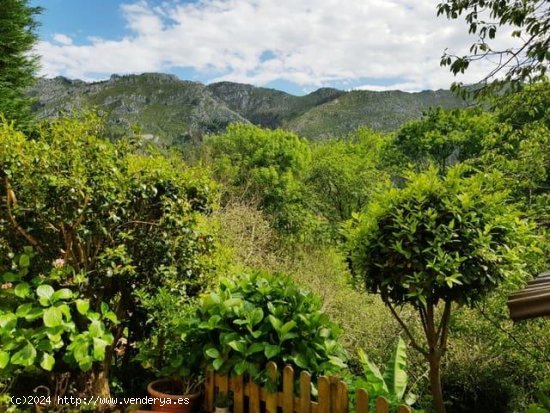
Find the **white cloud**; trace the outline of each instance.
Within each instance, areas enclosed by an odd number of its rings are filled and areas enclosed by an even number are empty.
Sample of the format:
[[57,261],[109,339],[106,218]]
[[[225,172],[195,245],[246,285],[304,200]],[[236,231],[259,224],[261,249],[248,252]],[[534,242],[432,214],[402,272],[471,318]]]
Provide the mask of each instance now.
[[73,40],[68,36],[64,34],[58,33],[57,33],[53,35],[53,40],[58,43],[66,46],[71,45],[73,42]]
[[[108,77],[112,73],[135,73],[151,71],[168,71],[178,68],[192,68],[203,73],[206,81],[230,80],[261,85],[280,79],[292,82],[304,87],[329,85],[331,81],[342,82],[369,79],[365,83],[390,84],[381,88],[412,90],[447,88],[454,79],[447,69],[439,66],[440,56],[447,47],[454,52],[465,53],[474,39],[468,35],[465,22],[451,22],[436,16],[436,6],[439,0],[301,0],[201,0],[193,3],[168,2],[155,6],[153,2],[141,1],[123,5],[121,11],[126,19],[130,35],[119,41],[91,37],[86,45],[74,45],[69,37],[61,34],[55,35],[54,42],[40,41],[36,50],[42,57],[42,74],[46,76],[62,75],[84,79]],[[487,63],[471,67],[460,80],[470,82],[481,79],[488,68]],[[263,61],[266,51],[271,58]]]

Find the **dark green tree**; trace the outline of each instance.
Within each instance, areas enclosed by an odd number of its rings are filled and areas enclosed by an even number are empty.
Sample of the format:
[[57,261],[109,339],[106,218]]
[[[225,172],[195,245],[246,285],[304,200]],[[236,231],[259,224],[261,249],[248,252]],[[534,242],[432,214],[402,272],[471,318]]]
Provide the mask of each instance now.
[[[532,82],[541,80],[545,77],[550,61],[549,44],[550,26],[550,3],[546,0],[445,0],[437,6],[438,15],[444,15],[450,19],[457,19],[463,16],[469,28],[469,33],[479,37],[470,47],[469,54],[460,56],[445,52],[441,60],[442,66],[448,66],[453,74],[465,73],[471,63],[480,60],[489,60],[496,63],[493,68],[481,81],[486,84],[492,80],[499,79],[492,85],[497,87],[505,85],[517,86],[523,82]],[[510,26],[515,29],[511,34],[512,38],[520,39],[517,45],[502,49],[493,48],[491,44],[496,37],[499,30]],[[483,90],[495,89],[491,87]]]
[[25,88],[32,84],[38,67],[38,57],[32,54],[32,48],[37,40],[36,29],[38,24],[35,18],[41,11],[40,7],[31,7],[28,0],[3,0],[0,4],[0,112],[6,119],[16,121],[19,127],[23,128],[29,124],[30,118],[30,99],[25,93]]
[[[468,170],[459,165],[449,169],[444,178],[433,168],[424,173],[411,175],[407,186],[401,190],[393,189],[373,200],[363,213],[356,217],[355,225],[348,231],[350,256],[354,275],[364,282],[368,290],[381,296],[411,341],[412,346],[421,353],[429,364],[430,387],[435,411],[444,413],[445,409],[440,376],[441,359],[446,352],[453,304],[473,304],[505,280],[518,279],[525,275],[523,262],[529,260],[527,253],[531,242],[529,225],[519,218],[519,213],[507,204],[507,193],[493,191],[494,182],[483,174],[464,177]],[[416,337],[410,323],[400,317],[396,307],[407,304],[416,310],[423,335],[422,341]]]

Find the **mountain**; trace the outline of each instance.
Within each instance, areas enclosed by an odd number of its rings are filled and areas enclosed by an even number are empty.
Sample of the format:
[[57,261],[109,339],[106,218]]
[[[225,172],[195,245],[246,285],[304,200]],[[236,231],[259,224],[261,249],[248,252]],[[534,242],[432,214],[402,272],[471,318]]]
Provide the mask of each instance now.
[[451,108],[464,106],[464,102],[455,97],[448,90],[428,91],[413,93],[394,91],[377,92],[371,91],[355,91],[347,92],[329,88],[323,88],[304,96],[296,96],[277,90],[229,82],[221,82],[208,85],[179,79],[173,75],[150,73],[140,75],[112,76],[109,80],[90,83],[58,77],[51,79],[41,79],[29,90],[29,94],[37,99],[33,109],[39,118],[51,118],[63,113],[92,107],[104,114],[113,137],[120,136],[135,125],[139,126],[144,135],[164,145],[175,145],[191,141],[198,142],[203,134],[220,132],[231,122],[248,122],[268,128],[283,127],[311,139],[340,136],[350,132],[361,126],[368,126],[376,130],[385,131],[395,130],[406,121],[420,117],[423,111],[436,106]]

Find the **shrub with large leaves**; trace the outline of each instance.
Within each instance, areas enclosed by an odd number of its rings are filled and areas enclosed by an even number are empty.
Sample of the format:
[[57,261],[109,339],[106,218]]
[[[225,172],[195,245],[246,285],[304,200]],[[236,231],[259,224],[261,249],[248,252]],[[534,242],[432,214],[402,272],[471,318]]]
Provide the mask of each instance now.
[[113,336],[107,329],[104,322],[118,323],[116,316],[104,302],[99,313],[90,310],[90,301],[82,296],[78,289],[83,283],[68,287],[57,282],[63,274],[72,273],[72,269],[58,264],[52,268],[48,277],[37,275],[29,271],[31,257],[36,254],[30,248],[26,248],[24,252],[15,256],[12,269],[0,275],[0,375],[12,375],[16,372],[33,366],[48,371],[53,371],[57,362],[68,363],[83,371],[90,370],[94,362],[103,362],[106,347],[112,344]]
[[197,332],[201,335],[205,357],[216,371],[240,374],[248,374],[258,379],[262,378],[263,368],[271,360],[279,365],[291,364],[298,370],[307,370],[315,374],[327,373],[345,367],[343,351],[337,341],[339,330],[321,309],[321,302],[319,298],[296,287],[290,279],[281,275],[269,275],[261,273],[255,273],[235,280],[223,279],[218,289],[201,299],[196,312],[185,324],[184,331],[195,336]]

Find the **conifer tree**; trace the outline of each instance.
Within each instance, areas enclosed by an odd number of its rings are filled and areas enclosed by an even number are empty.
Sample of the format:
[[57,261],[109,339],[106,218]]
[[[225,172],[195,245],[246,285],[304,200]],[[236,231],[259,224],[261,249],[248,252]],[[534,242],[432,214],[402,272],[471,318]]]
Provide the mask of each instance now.
[[32,49],[37,40],[36,29],[38,24],[35,18],[42,10],[38,7],[32,7],[27,0],[0,0],[0,112],[7,120],[14,120],[19,128],[24,128],[29,125],[31,100],[25,93],[25,88],[32,84],[38,67],[38,57],[32,53]]

